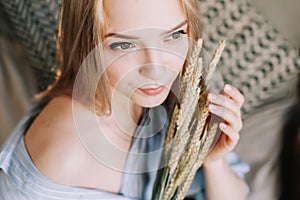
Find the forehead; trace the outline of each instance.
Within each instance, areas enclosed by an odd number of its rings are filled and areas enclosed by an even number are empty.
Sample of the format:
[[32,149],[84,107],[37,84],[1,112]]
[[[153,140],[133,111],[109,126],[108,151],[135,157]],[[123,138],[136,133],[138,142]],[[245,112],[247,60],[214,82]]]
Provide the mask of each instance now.
[[186,20],[185,14],[179,0],[103,0],[103,5],[106,16],[105,16],[107,27],[107,32],[124,32],[138,29],[149,28],[157,28],[167,30],[175,26],[182,21]]

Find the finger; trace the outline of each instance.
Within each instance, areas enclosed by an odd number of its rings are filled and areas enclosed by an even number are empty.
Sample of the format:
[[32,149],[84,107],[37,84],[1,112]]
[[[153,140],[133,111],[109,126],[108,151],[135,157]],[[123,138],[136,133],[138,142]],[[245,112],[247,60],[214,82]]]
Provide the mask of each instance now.
[[221,128],[222,133],[226,135],[228,137],[226,143],[228,145],[227,147],[229,151],[230,149],[230,151],[234,149],[238,142],[240,137],[239,133],[237,132],[231,127],[224,123],[220,123],[219,126],[220,130]]
[[224,87],[224,90],[225,94],[226,94],[235,101],[236,101],[239,106],[241,107],[243,104],[245,100],[243,95],[241,94],[239,90],[238,90],[234,87],[228,84],[227,83]]
[[242,122],[240,117],[235,113],[230,110],[229,110],[224,107],[213,104],[209,104],[209,108],[208,106],[210,112],[220,117],[226,121],[230,126],[232,126],[235,131],[239,132],[241,130],[242,126]]
[[239,106],[236,101],[233,100],[228,97],[221,94],[216,94],[210,93],[208,96],[209,101],[214,104],[225,107],[226,108],[230,110],[235,113],[239,118],[241,115],[241,111]]

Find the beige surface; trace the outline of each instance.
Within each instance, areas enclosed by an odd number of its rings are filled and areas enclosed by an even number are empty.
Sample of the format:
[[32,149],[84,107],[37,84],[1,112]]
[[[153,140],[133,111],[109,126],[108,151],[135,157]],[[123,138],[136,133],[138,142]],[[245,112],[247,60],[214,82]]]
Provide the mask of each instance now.
[[277,174],[278,166],[278,154],[280,146],[281,128],[283,121],[284,121],[283,114],[292,103],[292,99],[276,102],[276,103],[267,105],[249,116],[244,121],[244,125],[241,134],[241,138],[236,150],[240,157],[245,161],[250,164],[251,170],[247,177],[247,181],[249,184],[251,192],[248,199],[251,200],[277,200],[278,192],[277,186],[278,182],[277,180],[278,176]]
[[250,0],[253,4],[268,20],[277,29],[296,47],[300,47],[300,26],[299,22],[300,18],[300,1],[298,0]]

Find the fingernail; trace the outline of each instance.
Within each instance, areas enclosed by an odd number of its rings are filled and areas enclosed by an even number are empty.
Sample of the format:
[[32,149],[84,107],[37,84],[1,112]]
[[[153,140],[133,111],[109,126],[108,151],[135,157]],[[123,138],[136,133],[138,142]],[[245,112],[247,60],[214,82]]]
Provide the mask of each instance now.
[[220,128],[222,129],[226,129],[227,127],[227,125],[223,123],[220,123]]
[[214,100],[217,99],[217,95],[213,94],[210,93],[208,96],[209,101],[210,100]]
[[232,90],[232,86],[228,84],[225,85],[225,90],[230,91]]
[[210,104],[209,107],[210,110],[217,110],[217,106],[216,106],[212,104]]

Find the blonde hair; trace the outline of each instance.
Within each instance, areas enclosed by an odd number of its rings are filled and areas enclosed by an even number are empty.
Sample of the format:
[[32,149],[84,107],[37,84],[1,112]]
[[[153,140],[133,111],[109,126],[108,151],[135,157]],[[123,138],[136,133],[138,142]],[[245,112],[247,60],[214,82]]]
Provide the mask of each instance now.
[[[103,6],[103,0],[75,0],[63,0],[59,28],[58,41],[57,39],[59,69],[57,73],[57,81],[46,91],[46,96],[52,98],[56,96],[65,95],[72,97],[73,86],[80,67],[89,53],[99,45],[104,40],[105,14]],[[81,84],[80,94],[76,94],[81,97],[81,102],[88,103],[93,102],[93,98],[95,98],[95,106],[97,114],[106,114],[111,112],[110,101],[110,92],[108,79],[105,72],[97,83],[97,77],[92,79],[93,74],[87,70],[84,75],[80,80]],[[188,28],[188,35],[193,40],[198,40],[201,36],[201,31],[202,27],[199,8],[198,7],[198,0],[178,0],[181,4],[187,18]],[[101,66],[96,58],[96,66]]]

